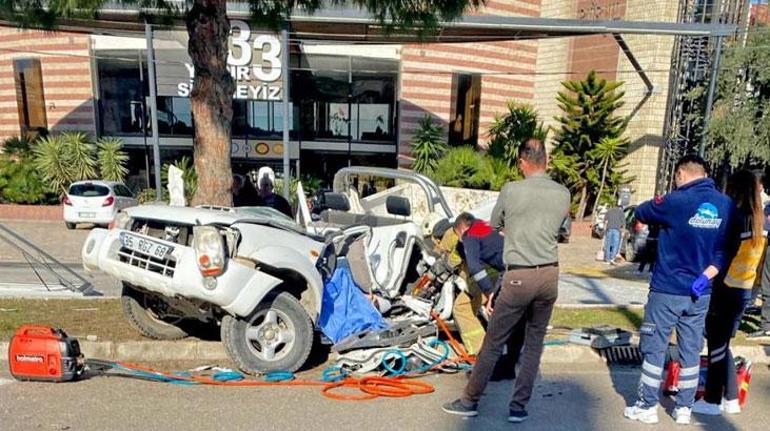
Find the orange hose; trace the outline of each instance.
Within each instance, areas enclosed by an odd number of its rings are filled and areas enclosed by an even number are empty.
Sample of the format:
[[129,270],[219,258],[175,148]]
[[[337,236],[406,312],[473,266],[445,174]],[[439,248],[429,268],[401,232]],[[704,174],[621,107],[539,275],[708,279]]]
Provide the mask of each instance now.
[[470,364],[475,364],[476,360],[476,357],[468,354],[463,345],[456,340],[451,333],[446,323],[440,316],[437,312],[433,311],[432,316],[437,322],[442,331],[444,332],[448,339],[449,344],[453,347],[460,358],[464,361]]

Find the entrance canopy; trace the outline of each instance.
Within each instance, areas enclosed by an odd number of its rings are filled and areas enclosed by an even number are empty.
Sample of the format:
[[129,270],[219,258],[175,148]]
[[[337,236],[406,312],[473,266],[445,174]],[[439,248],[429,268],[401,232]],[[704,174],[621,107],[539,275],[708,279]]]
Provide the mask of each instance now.
[[[388,34],[378,20],[364,11],[342,7],[330,9],[323,9],[311,14],[299,11],[290,16],[291,33],[295,38],[307,40],[330,40],[348,42],[412,43],[419,42],[467,42],[492,41],[600,34],[636,34],[692,36],[726,36],[736,33],[737,25],[714,23],[688,23],[612,20],[594,20],[476,15],[466,15],[454,21],[440,23],[437,34],[419,37],[416,31],[394,32]],[[61,24],[60,29],[93,32],[105,30],[144,31],[144,17],[153,14],[153,10],[140,10],[130,5],[118,4],[108,4],[100,11],[98,21],[70,20]],[[248,3],[230,3],[228,7],[230,18],[249,20]]]

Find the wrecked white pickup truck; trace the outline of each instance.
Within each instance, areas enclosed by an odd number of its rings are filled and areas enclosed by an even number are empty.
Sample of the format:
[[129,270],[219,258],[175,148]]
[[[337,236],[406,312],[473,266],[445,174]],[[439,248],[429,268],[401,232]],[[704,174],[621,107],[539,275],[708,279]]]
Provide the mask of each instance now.
[[[359,263],[355,282],[380,305],[380,311],[392,324],[390,328],[374,334],[357,334],[332,347],[337,351],[399,344],[436,331],[430,320],[433,311],[450,320],[455,290],[465,288],[464,282],[440,262],[425,239],[437,221],[454,217],[440,189],[425,176],[396,170],[353,167],[341,170],[335,178],[334,191],[326,195],[328,207],[314,220],[303,210],[296,222],[269,208],[196,208],[147,205],[127,209],[117,217],[111,229],[93,229],[82,248],[85,269],[105,271],[123,282],[122,306],[129,322],[145,336],[159,339],[178,339],[187,335],[184,322],[196,321],[221,325],[221,339],[229,355],[244,372],[259,373],[274,370],[296,370],[304,364],[317,337],[314,330],[322,305],[324,275],[334,270],[335,261],[342,256]],[[364,176],[390,179],[394,187],[362,198],[351,185],[351,177]],[[415,212],[411,203],[421,202]]]

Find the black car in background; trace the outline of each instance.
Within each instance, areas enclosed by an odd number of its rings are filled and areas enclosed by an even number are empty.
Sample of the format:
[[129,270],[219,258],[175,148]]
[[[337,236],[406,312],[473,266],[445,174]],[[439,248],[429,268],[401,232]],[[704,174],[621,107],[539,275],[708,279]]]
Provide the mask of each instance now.
[[620,252],[628,262],[636,262],[647,251],[649,232],[649,226],[636,219],[634,213],[636,206],[632,205],[624,208],[626,223],[625,230],[621,244]]

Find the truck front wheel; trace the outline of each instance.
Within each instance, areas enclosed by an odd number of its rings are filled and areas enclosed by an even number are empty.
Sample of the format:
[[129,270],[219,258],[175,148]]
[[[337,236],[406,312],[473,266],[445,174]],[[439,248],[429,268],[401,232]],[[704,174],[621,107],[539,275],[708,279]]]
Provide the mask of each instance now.
[[313,327],[309,316],[298,300],[288,292],[281,292],[265,298],[251,315],[245,318],[227,315],[222,319],[221,330],[221,338],[228,355],[238,366],[243,371],[250,374],[257,374],[277,370],[296,371],[306,362],[313,344]]
[[160,296],[143,292],[124,283],[121,298],[123,312],[132,327],[147,337],[160,340],[177,340],[187,337],[188,333],[178,326],[182,318],[174,315],[167,303]]

